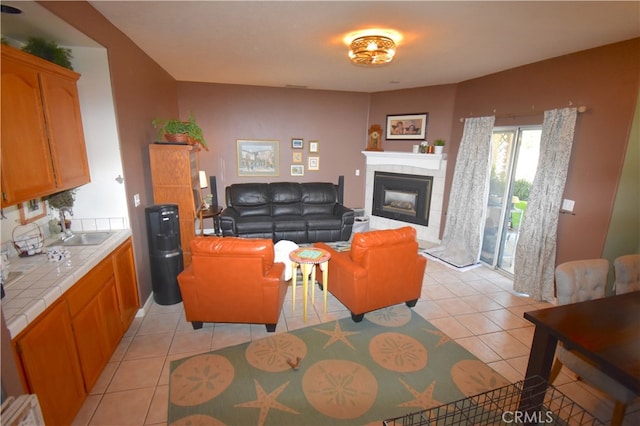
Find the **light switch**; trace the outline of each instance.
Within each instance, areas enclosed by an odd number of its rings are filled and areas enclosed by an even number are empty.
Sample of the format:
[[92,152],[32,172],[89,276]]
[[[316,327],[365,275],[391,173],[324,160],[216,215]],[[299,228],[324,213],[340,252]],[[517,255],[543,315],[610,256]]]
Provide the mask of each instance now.
[[137,207],[140,205],[140,195],[138,194],[134,194],[134,206]]
[[360,169],[356,169],[355,172],[355,176],[360,176]]
[[567,199],[563,199],[562,207],[562,210],[569,212],[573,212],[575,204],[575,201],[573,200]]

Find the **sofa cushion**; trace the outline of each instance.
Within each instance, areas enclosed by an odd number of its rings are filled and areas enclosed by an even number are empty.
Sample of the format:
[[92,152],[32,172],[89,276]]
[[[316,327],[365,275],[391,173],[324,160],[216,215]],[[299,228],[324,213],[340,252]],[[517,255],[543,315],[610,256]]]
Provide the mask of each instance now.
[[249,183],[247,184],[233,184],[228,187],[227,196],[227,205],[234,208],[240,216],[271,216],[271,199],[268,184],[256,183]]
[[337,229],[339,230],[341,228],[342,224],[341,218],[333,216],[321,215],[306,215],[305,218],[309,229],[320,229],[324,230],[331,229],[329,230]]
[[291,215],[296,215],[300,216],[302,214],[301,203],[301,191],[300,184],[291,182],[284,182],[280,183],[273,183],[269,184],[270,196],[272,204],[272,216]]
[[361,233],[355,233],[353,236],[350,253],[351,259],[356,263],[361,264],[369,248],[384,246],[389,246],[408,242],[416,240],[416,230],[411,227],[403,227],[396,229],[388,230],[372,231]]
[[272,217],[275,231],[305,231],[307,227],[307,223],[301,216],[297,215],[284,215],[282,216]]
[[333,215],[333,210],[338,201],[338,196],[336,186],[330,183],[301,183],[302,193],[302,215]]
[[269,233],[273,231],[273,218],[270,216],[246,216],[237,219],[235,224],[237,230],[239,234],[244,234]]

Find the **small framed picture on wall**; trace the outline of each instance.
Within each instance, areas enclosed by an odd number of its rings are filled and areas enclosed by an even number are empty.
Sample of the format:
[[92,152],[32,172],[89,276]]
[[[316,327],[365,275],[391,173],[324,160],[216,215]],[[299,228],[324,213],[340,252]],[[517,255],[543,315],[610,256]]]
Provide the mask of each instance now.
[[291,165],[291,170],[290,172],[291,176],[304,176],[304,166],[302,165]]
[[309,152],[312,153],[318,153],[319,151],[319,142],[315,140],[311,140],[313,141],[309,141]]
[[293,152],[292,155],[292,162],[295,163],[302,163],[303,161],[303,153],[301,152]]
[[311,171],[319,171],[319,157],[317,156],[309,156],[308,159],[308,170]]
[[292,148],[295,149],[302,149],[303,147],[303,139],[299,138],[293,138],[292,141]]

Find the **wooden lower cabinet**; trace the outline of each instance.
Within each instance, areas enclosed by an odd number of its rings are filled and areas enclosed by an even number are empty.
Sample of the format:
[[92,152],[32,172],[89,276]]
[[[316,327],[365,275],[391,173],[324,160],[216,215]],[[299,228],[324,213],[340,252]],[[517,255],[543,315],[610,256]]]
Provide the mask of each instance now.
[[138,293],[130,239],[128,239],[67,291],[52,307],[47,309],[36,321],[28,326],[13,342],[29,393],[37,393],[46,425],[70,425],[88,394],[96,383],[117,347],[133,318],[138,305]]
[[46,425],[70,425],[84,401],[86,394],[75,341],[72,329],[71,319],[66,302],[56,304],[34,323],[30,325],[28,331],[17,341],[17,349],[22,365],[25,377],[29,387],[28,392],[37,394]]
[[117,289],[119,312],[120,310],[120,320],[124,333],[129,328],[139,308],[139,300],[136,275],[135,276],[134,255],[131,240],[129,240],[115,250],[112,256],[113,266],[115,277],[115,282]]

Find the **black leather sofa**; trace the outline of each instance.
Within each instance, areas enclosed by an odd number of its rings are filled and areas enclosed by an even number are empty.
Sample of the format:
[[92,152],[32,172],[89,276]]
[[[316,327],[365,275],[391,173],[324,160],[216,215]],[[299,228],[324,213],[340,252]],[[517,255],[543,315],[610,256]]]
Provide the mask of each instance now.
[[256,238],[270,238],[275,242],[282,240],[289,240],[298,243],[345,241],[350,238],[354,221],[354,211],[342,205],[340,187],[331,183],[310,183],[278,182],[276,183],[257,183],[233,184],[225,188],[226,206],[220,216],[220,225],[223,236],[234,236]]

